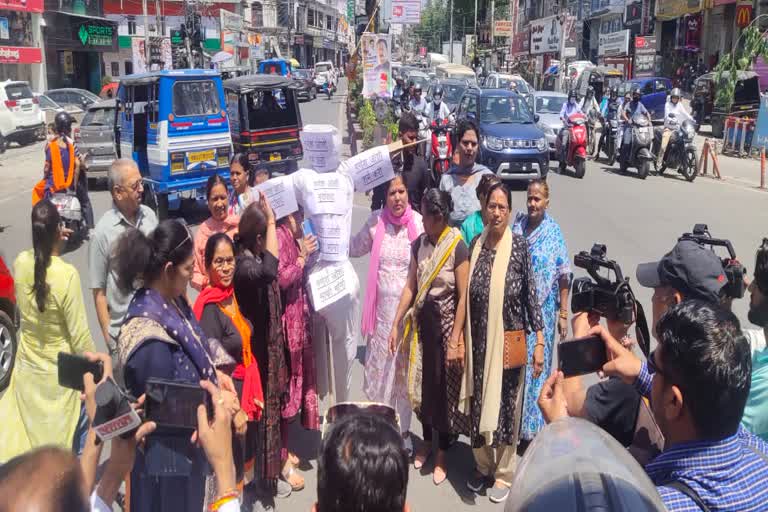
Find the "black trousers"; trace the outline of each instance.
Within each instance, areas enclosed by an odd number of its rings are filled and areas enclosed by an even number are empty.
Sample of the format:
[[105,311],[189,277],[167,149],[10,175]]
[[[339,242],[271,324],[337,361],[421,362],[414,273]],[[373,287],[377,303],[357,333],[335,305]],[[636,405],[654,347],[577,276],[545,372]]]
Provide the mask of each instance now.
[[[448,433],[438,432],[438,446],[440,450],[444,451],[449,449],[452,443],[452,435]],[[426,443],[431,445],[433,438],[433,429],[432,425],[426,424],[421,421],[423,433],[423,438]]]

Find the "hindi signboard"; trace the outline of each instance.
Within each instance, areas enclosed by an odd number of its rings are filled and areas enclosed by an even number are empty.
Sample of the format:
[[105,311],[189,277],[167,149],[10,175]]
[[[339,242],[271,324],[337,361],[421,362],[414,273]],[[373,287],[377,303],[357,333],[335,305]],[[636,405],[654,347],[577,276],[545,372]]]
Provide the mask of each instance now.
[[656,36],[635,36],[635,43],[634,77],[651,77],[656,75]]
[[531,54],[555,53],[559,53],[562,34],[562,26],[555,16],[535,20],[530,23],[530,31],[531,35],[530,48]]
[[391,15],[389,22],[393,24],[419,24],[420,20],[421,0],[392,0],[391,3],[392,8]]
[[606,34],[600,34],[599,39],[598,56],[620,56],[627,55],[628,53],[630,34],[630,29],[623,30]]
[[512,21],[508,20],[496,20],[494,24],[494,37],[512,37],[513,33],[513,25]]

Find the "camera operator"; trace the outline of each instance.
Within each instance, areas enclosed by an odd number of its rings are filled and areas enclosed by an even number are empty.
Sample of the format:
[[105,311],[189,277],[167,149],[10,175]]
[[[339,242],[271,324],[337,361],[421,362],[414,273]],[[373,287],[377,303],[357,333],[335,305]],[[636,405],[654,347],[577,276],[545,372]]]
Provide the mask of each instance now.
[[[644,467],[669,511],[676,512],[720,510],[764,511],[768,487],[768,444],[741,428],[740,423],[750,386],[751,361],[749,345],[742,333],[738,319],[720,305],[696,299],[690,299],[669,307],[654,327],[659,344],[644,363],[599,325],[591,329],[589,333],[599,335],[605,343],[609,361],[603,367],[603,372],[635,388],[637,392],[649,400],[653,416],[665,439],[664,451]],[[552,375],[543,386],[539,404],[546,419],[551,422],[568,416],[561,372]]]
[[768,349],[766,349],[766,334],[768,330],[768,239],[764,238],[756,253],[754,277],[749,286],[750,298],[750,304],[748,316],[749,321],[761,329],[743,329],[743,333],[752,346],[752,367],[751,386],[742,420],[742,424],[750,431],[764,440],[768,440]]
[[[692,240],[682,240],[658,262],[638,265],[636,276],[640,285],[654,289],[652,300],[652,331],[657,339],[655,326],[668,308],[689,299],[699,299],[710,304],[720,304],[727,281],[724,274],[722,262],[713,251]],[[601,427],[625,446],[629,446],[633,440],[641,398],[633,387],[615,378],[609,378],[585,389],[583,377],[573,377],[565,380],[564,387],[570,415],[587,419]],[[573,319],[573,336],[578,337],[585,336],[590,327],[596,324],[599,319],[585,313],[577,313]],[[608,330],[625,346],[631,346],[633,342],[627,334],[630,326],[613,319],[608,319]]]

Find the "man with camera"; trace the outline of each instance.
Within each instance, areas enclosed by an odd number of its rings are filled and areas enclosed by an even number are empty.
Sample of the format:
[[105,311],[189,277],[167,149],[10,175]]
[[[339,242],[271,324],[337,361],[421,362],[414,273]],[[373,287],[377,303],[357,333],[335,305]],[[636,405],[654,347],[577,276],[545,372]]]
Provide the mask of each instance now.
[[[669,308],[686,300],[697,299],[709,304],[720,304],[732,287],[724,271],[723,263],[714,252],[701,243],[685,236],[658,262],[642,264],[637,267],[637,279],[640,284],[653,289],[651,329],[657,339],[656,326],[660,318]],[[601,427],[625,446],[629,446],[634,438],[641,402],[641,395],[630,385],[617,378],[609,378],[585,389],[584,377],[573,377],[565,380],[564,387],[570,415],[587,419]],[[633,316],[627,317],[625,309],[643,310],[634,306],[634,298],[619,286],[613,286],[621,294],[614,299],[624,310],[606,313],[609,332],[627,348],[635,342],[627,335]],[[573,332],[575,337],[585,336],[590,328],[600,320],[586,304],[582,307],[574,307]],[[574,281],[573,303],[579,304],[581,300]]]
[[[750,387],[751,360],[749,344],[741,333],[739,321],[731,312],[716,304],[697,299],[689,299],[669,307],[656,323],[655,330],[659,345],[644,363],[599,325],[588,331],[603,338],[608,359],[601,370],[633,387],[649,401],[653,416],[665,440],[664,451],[645,466],[646,472],[655,485],[668,510],[675,512],[722,510],[763,511],[768,493],[768,445],[741,427],[740,423]],[[567,417],[569,412],[563,390],[563,374],[557,371],[543,386],[539,401],[545,419],[550,422]]]

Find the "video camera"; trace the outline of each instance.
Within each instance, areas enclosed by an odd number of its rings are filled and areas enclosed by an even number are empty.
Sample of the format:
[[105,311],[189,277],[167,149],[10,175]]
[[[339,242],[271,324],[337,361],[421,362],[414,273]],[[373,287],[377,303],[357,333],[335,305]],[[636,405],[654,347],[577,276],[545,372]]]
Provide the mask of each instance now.
[[[613,260],[606,260],[607,247],[603,244],[594,244],[590,252],[582,251],[574,256],[574,266],[587,270],[589,277],[574,278],[572,290],[571,308],[573,313],[584,312],[594,312],[605,318],[619,320],[626,324],[630,324],[634,319],[635,301],[629,285],[629,279],[623,276],[620,266]],[[615,280],[602,276],[598,272],[601,267],[614,274]]]
[[684,233],[679,239],[679,241],[689,240],[704,245],[711,246],[714,253],[714,247],[724,247],[727,249],[729,256],[725,258],[721,258],[724,273],[727,279],[727,283],[724,289],[727,296],[734,299],[742,298],[746,290],[746,284],[744,278],[746,274],[746,268],[737,260],[735,251],[730,241],[726,239],[720,239],[712,238],[710,233],[706,224],[696,224],[693,229],[693,233]]

